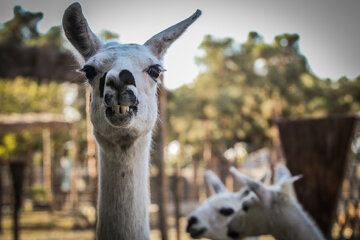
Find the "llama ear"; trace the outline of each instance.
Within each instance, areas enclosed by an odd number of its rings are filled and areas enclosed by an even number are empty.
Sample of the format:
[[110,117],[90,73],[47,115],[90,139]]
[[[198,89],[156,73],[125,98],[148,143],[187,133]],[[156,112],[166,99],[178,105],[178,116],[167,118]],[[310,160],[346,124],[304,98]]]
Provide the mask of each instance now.
[[239,190],[240,191],[247,185],[240,179],[239,179],[235,173],[235,172],[239,172],[238,171],[235,167],[231,166],[229,170],[229,171],[233,176],[235,178],[239,180],[239,185],[240,183]]
[[281,164],[277,164],[276,169],[275,183],[277,183],[281,182],[282,179],[289,178],[292,176],[289,170],[286,166]]
[[282,192],[284,192],[288,194],[293,194],[293,183],[297,181],[302,178],[302,175],[296,175],[298,176],[294,176],[286,177],[282,178],[279,184]]
[[75,2],[68,7],[65,11],[62,22],[64,31],[66,36],[71,43],[84,58],[86,60],[95,54],[101,46],[101,42],[91,30],[82,12],[82,8],[78,2]]
[[201,11],[197,10],[193,15],[186,19],[174,25],[155,35],[147,41],[146,41],[144,45],[149,47],[151,51],[158,59],[162,59],[167,49],[176,39],[180,37],[183,32],[201,15]]
[[227,192],[226,188],[219,178],[210,170],[206,170],[205,174],[205,178],[208,183],[213,189],[216,194],[221,193]]
[[271,202],[271,192],[259,181],[253,179],[243,174],[238,171],[233,167],[231,167],[230,170],[231,173],[235,176],[242,182],[252,191],[256,194],[259,199],[265,206],[269,206]]

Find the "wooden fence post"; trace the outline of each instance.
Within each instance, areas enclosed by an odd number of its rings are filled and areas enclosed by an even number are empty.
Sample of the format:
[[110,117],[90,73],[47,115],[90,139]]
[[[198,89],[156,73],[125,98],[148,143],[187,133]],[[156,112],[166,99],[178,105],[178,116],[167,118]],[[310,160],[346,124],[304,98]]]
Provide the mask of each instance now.
[[50,128],[44,128],[42,132],[43,146],[43,171],[44,185],[46,196],[47,201],[49,205],[51,212],[53,209],[53,203],[52,182],[52,161],[51,156],[52,158],[51,145],[51,132]]

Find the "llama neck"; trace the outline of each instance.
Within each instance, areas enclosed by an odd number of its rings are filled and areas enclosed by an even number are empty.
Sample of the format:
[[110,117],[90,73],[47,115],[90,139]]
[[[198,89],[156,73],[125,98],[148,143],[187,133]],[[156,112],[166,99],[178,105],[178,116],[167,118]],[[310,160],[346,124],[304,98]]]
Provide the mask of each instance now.
[[[291,202],[288,206],[281,205],[276,211],[275,218],[273,214],[269,221],[272,226],[270,227],[271,235],[275,237],[278,240],[286,240],[290,239],[295,240],[305,240],[303,239],[312,240],[325,240],[325,239],[315,223],[304,211],[300,205],[295,202]],[[274,210],[271,211],[274,213]]]
[[137,138],[132,145],[127,148],[122,147],[118,145],[105,146],[97,136],[100,158],[98,216],[97,231],[97,240],[112,239],[116,240],[129,239],[135,239],[142,240],[149,239],[149,217],[148,210],[149,202],[148,181],[150,142],[151,144],[151,132],[145,136]]

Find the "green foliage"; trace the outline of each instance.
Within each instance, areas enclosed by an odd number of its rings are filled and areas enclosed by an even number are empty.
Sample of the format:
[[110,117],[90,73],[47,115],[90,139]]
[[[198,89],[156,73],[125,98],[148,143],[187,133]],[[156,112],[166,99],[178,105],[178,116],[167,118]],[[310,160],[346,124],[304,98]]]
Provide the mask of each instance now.
[[100,39],[104,41],[113,40],[118,40],[120,36],[116,33],[112,32],[108,30],[103,30],[98,34],[100,35],[98,35]]
[[4,23],[0,30],[0,43],[16,44],[20,45],[25,43],[29,39],[37,38],[39,35],[37,28],[37,24],[43,18],[43,13],[39,12],[35,13],[33,12],[25,11],[19,6],[14,6],[14,15],[13,19],[9,20],[10,21]]
[[[62,114],[65,108],[64,97],[67,93],[69,88],[75,88],[68,84],[60,84],[53,82],[49,79],[48,83],[39,84],[36,79],[24,78],[19,76],[14,79],[0,79],[0,114],[25,113],[29,112],[36,113],[45,112],[50,113]],[[47,32],[43,34],[38,32],[37,25],[44,15],[40,12],[36,13],[25,11],[18,5],[14,9],[14,17],[10,20],[0,25],[0,44],[7,44],[22,45],[23,47],[34,46],[54,49],[58,51],[64,51],[64,39],[61,26],[54,26]],[[30,158],[32,153],[38,151],[42,152],[42,143],[41,134],[37,133],[22,132],[17,134],[10,134],[0,135],[0,157],[6,158],[20,156],[26,156]],[[60,154],[63,147],[65,142],[69,140],[69,132],[52,132],[53,148],[59,149]],[[80,97],[73,103],[69,107],[76,109],[83,116],[85,116],[85,88],[77,88]],[[80,134],[79,133],[80,151],[86,149],[86,123],[85,118],[82,118],[78,125]],[[106,39],[119,37],[108,31],[102,31]],[[86,156],[86,152],[80,152],[81,157]],[[56,150],[53,154],[59,154]]]
[[311,72],[306,59],[298,50],[299,34],[283,34],[275,37],[274,42],[270,44],[264,42],[261,36],[255,32],[250,32],[247,41],[239,45],[232,38],[216,39],[211,36],[206,36],[200,46],[205,53],[196,59],[202,72],[191,85],[179,88],[169,93],[168,108],[170,141],[176,139],[184,145],[190,144],[194,147],[194,155],[202,155],[204,142],[208,141],[212,142],[212,150],[214,155],[221,156],[227,148],[231,147],[237,142],[245,142],[250,151],[262,147],[272,145],[272,129],[276,120],[281,118],[318,117],[327,115],[331,113],[342,113],[360,111],[360,76],[353,81],[343,78],[338,81],[324,80],[318,78]]
[[42,203],[47,202],[47,199],[45,190],[43,186],[41,185],[33,185],[30,190],[28,194],[28,197],[35,202]]
[[32,46],[37,46],[46,47],[58,50],[64,50],[64,45],[65,41],[62,34],[62,27],[60,26],[55,26],[50,28],[50,29],[47,33],[43,34],[42,34],[37,38],[28,39],[27,45]]
[[[47,112],[61,114],[63,111],[64,106],[63,101],[63,97],[69,85],[62,85],[54,82],[38,84],[39,83],[18,76],[15,80],[4,79],[0,79],[0,114],[23,113],[31,112],[36,113]],[[32,133],[33,132],[24,131],[16,134],[14,133],[0,135],[0,157],[7,158],[25,156],[29,157],[35,149],[42,150],[42,142],[40,134]],[[62,138],[56,138],[59,140]],[[58,142],[64,142],[64,140]]]
[[61,85],[55,82],[45,83],[39,84],[36,82],[26,78],[18,77],[14,80],[6,79],[0,79],[0,105],[1,103],[0,113],[6,114],[13,113],[18,113],[33,112],[38,113],[43,112],[58,113],[62,113],[63,109],[63,96],[66,90],[66,85]]

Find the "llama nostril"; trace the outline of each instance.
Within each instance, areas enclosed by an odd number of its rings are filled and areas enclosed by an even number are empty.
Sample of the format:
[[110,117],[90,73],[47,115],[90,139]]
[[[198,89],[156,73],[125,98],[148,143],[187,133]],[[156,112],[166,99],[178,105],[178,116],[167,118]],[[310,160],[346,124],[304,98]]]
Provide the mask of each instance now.
[[237,232],[229,229],[227,233],[228,236],[235,239],[239,237],[240,234]]
[[197,223],[198,221],[197,217],[193,216],[189,218],[188,223],[190,225]]
[[107,93],[106,95],[105,93],[105,97],[104,100],[106,105],[110,105],[111,104],[112,96],[112,95]]
[[120,81],[124,83],[126,85],[132,85],[136,87],[135,80],[133,75],[130,71],[126,70],[122,70],[119,75]]
[[190,232],[191,228],[192,225],[197,223],[198,221],[197,217],[193,216],[191,216],[188,220],[188,222],[186,230],[188,232]]

